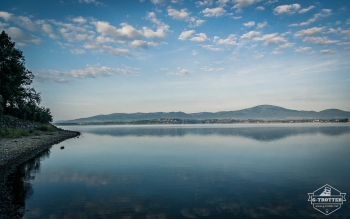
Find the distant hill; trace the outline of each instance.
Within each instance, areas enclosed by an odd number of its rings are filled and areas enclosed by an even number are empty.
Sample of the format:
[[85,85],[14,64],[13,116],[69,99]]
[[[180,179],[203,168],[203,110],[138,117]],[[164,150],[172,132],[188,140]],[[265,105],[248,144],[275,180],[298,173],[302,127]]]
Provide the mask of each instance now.
[[124,122],[141,120],[162,119],[193,119],[197,120],[204,119],[253,119],[270,120],[293,119],[327,119],[350,118],[350,112],[344,111],[337,109],[329,109],[318,112],[314,111],[303,111],[293,110],[271,105],[260,105],[255,107],[234,111],[223,111],[214,113],[210,112],[191,113],[177,112],[164,112],[142,113],[115,113],[107,115],[99,115],[90,117],[64,121],[59,121],[60,123],[99,122]]

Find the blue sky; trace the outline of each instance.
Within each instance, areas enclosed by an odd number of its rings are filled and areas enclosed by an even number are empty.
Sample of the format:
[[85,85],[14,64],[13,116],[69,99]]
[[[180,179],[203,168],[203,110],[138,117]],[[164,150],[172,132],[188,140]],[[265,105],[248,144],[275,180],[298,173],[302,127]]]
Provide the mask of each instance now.
[[35,79],[33,85],[42,96],[42,105],[50,108],[55,120],[70,119],[119,112],[143,112],[176,111],[188,112],[237,110],[263,104],[270,104],[292,109],[307,110],[321,110],[335,107],[350,112],[350,3],[346,1],[233,0],[142,0],[114,1],[110,0],[32,1],[3,1],[0,10],[0,29],[5,30],[16,43],[17,47],[23,51],[26,58],[26,67],[34,73]]

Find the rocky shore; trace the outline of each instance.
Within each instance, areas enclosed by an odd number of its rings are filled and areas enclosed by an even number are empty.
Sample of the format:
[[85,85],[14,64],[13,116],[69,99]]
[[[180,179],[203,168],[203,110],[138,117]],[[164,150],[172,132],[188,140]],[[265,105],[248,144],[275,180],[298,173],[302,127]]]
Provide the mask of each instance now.
[[31,136],[23,137],[15,139],[5,138],[0,138],[0,219],[15,218],[22,218],[11,202],[11,196],[8,192],[6,185],[7,180],[8,176],[14,172],[18,166],[30,159],[34,157],[38,154],[47,149],[54,144],[56,144],[70,138],[78,137],[81,134],[78,132],[68,131],[59,129],[58,131],[52,132],[44,132],[39,136]]
[[34,130],[41,125],[40,123],[26,120],[24,120],[12,117],[0,117],[0,128],[7,129],[18,129],[18,128],[26,130]]

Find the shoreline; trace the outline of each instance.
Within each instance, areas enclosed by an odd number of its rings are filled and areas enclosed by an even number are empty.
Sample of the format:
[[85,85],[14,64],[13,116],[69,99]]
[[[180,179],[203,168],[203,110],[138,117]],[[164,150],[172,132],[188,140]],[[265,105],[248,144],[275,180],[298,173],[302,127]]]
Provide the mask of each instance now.
[[16,212],[14,211],[10,196],[6,188],[6,185],[8,177],[15,172],[16,168],[27,161],[33,158],[40,153],[45,150],[49,148],[53,145],[58,144],[68,139],[78,137],[82,134],[79,132],[60,129],[55,132],[46,132],[39,136],[29,136],[12,139],[13,138],[4,138],[0,139],[0,218],[11,218],[16,217]]
[[313,124],[317,125],[324,124],[332,125],[335,124],[350,124],[350,122],[261,122],[255,123],[251,122],[249,123],[244,122],[240,123],[148,123],[150,124],[144,123],[143,124],[135,123],[117,124],[113,123],[105,124],[62,124],[54,123],[55,126],[63,127],[82,126],[80,127],[93,126],[168,126],[175,125],[173,126],[202,125],[293,125],[304,124],[308,125]]

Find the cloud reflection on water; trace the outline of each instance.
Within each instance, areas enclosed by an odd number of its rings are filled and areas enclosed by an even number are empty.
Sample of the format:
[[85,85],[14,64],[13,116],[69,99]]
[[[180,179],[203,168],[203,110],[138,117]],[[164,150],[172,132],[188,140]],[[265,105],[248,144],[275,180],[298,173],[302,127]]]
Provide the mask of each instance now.
[[326,125],[292,124],[294,125],[273,125],[247,126],[243,125],[239,126],[227,126],[211,127],[210,125],[206,126],[162,126],[110,126],[73,126],[73,129],[76,129],[85,133],[89,133],[99,135],[106,135],[118,137],[136,136],[134,137],[149,136],[164,137],[168,136],[175,137],[182,137],[188,135],[206,135],[233,136],[237,136],[252,139],[259,141],[272,141],[286,138],[291,136],[302,135],[311,135],[321,134],[327,136],[338,136],[350,133],[350,126],[341,124],[341,126],[325,124]]
[[[348,145],[344,144],[349,138],[350,131],[348,126],[298,127],[268,127],[267,129],[258,127],[230,128],[173,128],[163,127],[119,128],[105,129],[108,127],[92,128],[84,138],[65,144],[65,149],[45,160],[47,168],[39,172],[32,168],[22,168],[26,176],[36,176],[31,180],[24,178],[17,179],[30,184],[37,189],[31,199],[25,201],[29,211],[25,213],[24,219],[35,218],[73,218],[145,218],[149,219],[182,218],[326,218],[313,209],[307,201],[307,193],[312,191],[325,181],[344,191],[350,188],[347,183],[350,179],[348,173],[349,168]],[[338,218],[350,218],[346,205],[337,214]],[[98,148],[92,152],[86,151],[88,142],[98,142]],[[72,167],[70,158],[79,164]],[[239,137],[250,138],[238,142]],[[313,142],[310,146],[299,142]],[[23,203],[28,196],[21,196]],[[172,144],[165,146],[170,140]],[[233,141],[224,143],[227,139]],[[60,164],[55,163],[56,158]],[[198,145],[192,144],[199,141]],[[333,143],[330,148],[329,142]]]

